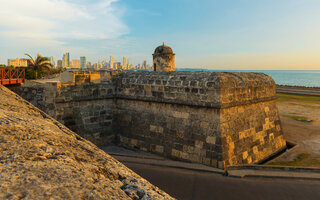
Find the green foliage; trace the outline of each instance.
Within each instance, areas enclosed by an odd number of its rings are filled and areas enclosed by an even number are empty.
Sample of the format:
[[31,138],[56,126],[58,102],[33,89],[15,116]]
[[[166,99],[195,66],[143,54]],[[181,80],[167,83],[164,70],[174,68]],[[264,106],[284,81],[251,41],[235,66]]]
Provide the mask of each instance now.
[[[53,68],[48,70],[44,69],[38,71],[37,78],[43,78],[48,76],[51,75],[60,73],[60,71],[62,70]],[[26,79],[35,79],[35,71],[36,70],[28,68],[30,69],[26,69]]]
[[14,69],[16,67],[3,65],[2,64],[1,68],[10,69]]
[[320,102],[320,97],[318,96],[302,95],[291,94],[287,94],[277,93],[278,100],[277,101],[279,102],[283,102],[298,101],[311,103],[315,103],[319,104]]
[[310,123],[314,121],[313,120],[307,117],[299,115],[281,115],[283,116],[294,120],[306,123]]
[[320,159],[312,157],[312,155],[307,153],[301,153],[303,154],[299,154],[294,160],[290,161],[273,161],[269,163],[268,164],[268,165],[281,166],[292,166],[309,167],[320,167]]
[[25,78],[30,80],[31,79],[35,79],[35,73],[33,69],[26,69],[25,74]]
[[40,56],[41,55],[37,55],[36,59],[35,60],[28,54],[24,54],[30,58],[30,64],[28,68],[33,70],[35,75],[35,79],[47,76],[50,74],[50,69],[54,66],[50,63],[49,62],[49,58]]
[[[0,65],[1,68],[10,69],[24,69],[25,71],[25,78],[29,80],[34,79],[36,79],[35,74],[35,70],[32,68],[20,67],[8,66],[4,65]],[[37,78],[42,78],[50,75],[57,74],[61,72],[61,69],[53,68],[46,69],[48,68],[46,68],[41,68],[43,69],[38,70]]]

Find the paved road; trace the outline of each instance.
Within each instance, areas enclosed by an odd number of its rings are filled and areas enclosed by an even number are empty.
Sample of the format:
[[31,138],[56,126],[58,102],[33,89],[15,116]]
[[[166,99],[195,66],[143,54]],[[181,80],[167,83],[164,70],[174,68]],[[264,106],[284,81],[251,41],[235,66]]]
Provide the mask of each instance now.
[[218,174],[171,168],[166,167],[150,166],[142,164],[123,163],[140,175],[148,180],[152,183],[165,191],[172,196],[178,199],[189,200],[206,200],[215,199],[213,200],[226,199],[252,199],[256,200],[260,199],[267,200],[275,200],[279,199],[283,200],[287,199],[308,200],[320,200],[320,181],[287,180],[281,179],[254,179],[248,178],[244,179],[227,177]]
[[277,93],[282,93],[293,94],[310,95],[316,96],[320,96],[320,88],[313,88],[297,87],[280,86],[277,86],[276,89]]

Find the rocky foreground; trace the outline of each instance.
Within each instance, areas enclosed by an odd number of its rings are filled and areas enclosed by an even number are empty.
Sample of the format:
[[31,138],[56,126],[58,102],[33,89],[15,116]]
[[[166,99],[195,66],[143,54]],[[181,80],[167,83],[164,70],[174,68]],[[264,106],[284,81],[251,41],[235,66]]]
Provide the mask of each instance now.
[[30,104],[6,88],[0,85],[0,199],[146,199],[173,199],[171,197],[136,174],[119,162],[98,148],[93,144],[77,135],[61,124]]

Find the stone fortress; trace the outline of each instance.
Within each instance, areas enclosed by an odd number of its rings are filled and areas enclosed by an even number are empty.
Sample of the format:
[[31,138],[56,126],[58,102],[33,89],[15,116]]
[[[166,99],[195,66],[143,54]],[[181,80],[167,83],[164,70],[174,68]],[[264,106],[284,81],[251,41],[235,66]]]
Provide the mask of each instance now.
[[128,148],[151,152],[174,159],[190,162],[200,163],[215,167],[223,168],[223,165],[237,165],[258,163],[263,160],[286,148],[286,142],[283,136],[280,120],[276,103],[275,83],[271,77],[261,73],[190,72],[174,72],[174,53],[170,47],[163,45],[158,47],[153,55],[154,65],[154,72],[141,71],[116,74],[110,73],[101,82],[67,85],[60,83],[51,83],[15,88],[14,91],[30,102],[80,135],[98,145],[105,145],[112,141]]

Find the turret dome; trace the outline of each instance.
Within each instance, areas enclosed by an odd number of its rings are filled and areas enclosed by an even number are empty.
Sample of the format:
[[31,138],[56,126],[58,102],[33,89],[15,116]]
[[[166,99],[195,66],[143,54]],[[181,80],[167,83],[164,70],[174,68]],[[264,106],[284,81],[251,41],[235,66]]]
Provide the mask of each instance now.
[[172,48],[164,44],[156,48],[154,54],[174,54]]

